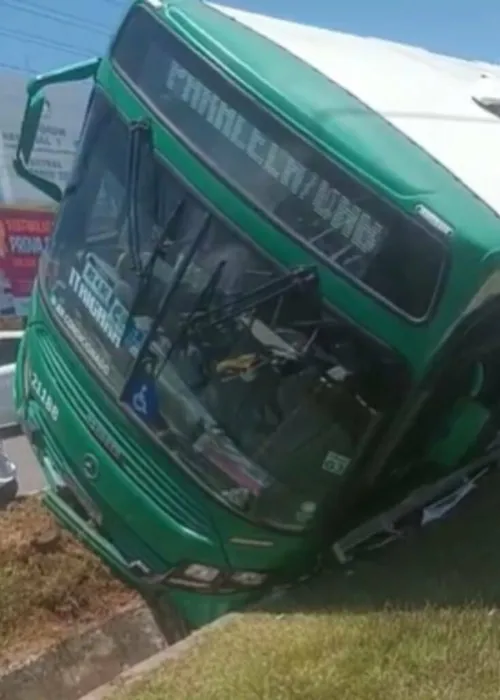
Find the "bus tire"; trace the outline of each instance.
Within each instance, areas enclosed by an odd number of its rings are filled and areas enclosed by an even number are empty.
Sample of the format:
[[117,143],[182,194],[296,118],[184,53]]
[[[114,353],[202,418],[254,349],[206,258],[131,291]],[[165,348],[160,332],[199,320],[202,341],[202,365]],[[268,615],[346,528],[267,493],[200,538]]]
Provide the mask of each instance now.
[[13,501],[14,501],[18,493],[19,485],[17,479],[12,479],[0,486],[0,510],[4,509]]
[[192,630],[171,600],[167,590],[162,590],[154,593],[146,593],[144,596],[146,602],[152,613],[158,627],[169,645],[175,644],[189,636]]

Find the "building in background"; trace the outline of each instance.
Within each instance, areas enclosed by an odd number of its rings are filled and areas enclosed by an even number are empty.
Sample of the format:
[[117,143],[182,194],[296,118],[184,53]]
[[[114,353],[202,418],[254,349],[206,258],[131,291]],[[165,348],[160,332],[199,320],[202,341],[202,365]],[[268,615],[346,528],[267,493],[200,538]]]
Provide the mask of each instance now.
[[[48,241],[54,210],[54,202],[15,174],[13,163],[19,137],[19,131],[26,102],[26,78],[16,73],[0,72],[0,92],[2,96],[0,112],[0,327],[19,325],[19,319],[26,315],[31,288],[36,274],[39,255]],[[38,175],[54,182],[63,188],[70,175],[91,86],[80,83],[49,87],[46,91],[47,103],[30,164],[31,169]]]
[[[91,86],[79,83],[48,87],[46,91],[48,101],[30,164],[36,173],[63,186],[69,176]],[[0,113],[0,203],[9,205],[50,206],[54,204],[40,192],[16,176],[12,164],[19,137],[19,130],[26,102],[26,79],[21,75],[9,72],[0,73],[0,93],[2,97]]]

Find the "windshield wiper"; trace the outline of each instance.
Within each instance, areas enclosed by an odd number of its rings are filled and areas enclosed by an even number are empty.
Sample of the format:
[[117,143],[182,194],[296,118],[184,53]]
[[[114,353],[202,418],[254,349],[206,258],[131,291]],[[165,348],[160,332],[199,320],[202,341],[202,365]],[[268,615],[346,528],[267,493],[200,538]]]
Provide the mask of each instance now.
[[144,339],[140,349],[129,371],[122,388],[119,400],[123,400],[131,380],[137,367],[141,364],[147,352],[152,339],[155,335],[162,321],[167,305],[179,287],[195,253],[199,245],[209,228],[211,221],[211,216],[207,213],[202,222],[198,232],[193,238],[186,252],[180,255],[177,263],[175,267],[173,276],[166,288],[157,313]]
[[182,341],[188,333],[196,316],[203,310],[207,309],[213,298],[216,291],[226,265],[226,260],[219,262],[205,285],[200,292],[196,301],[186,320],[182,324],[181,329],[171,344],[165,358],[162,363],[162,367],[166,365],[170,358],[174,350]]
[[129,129],[129,140],[126,189],[124,198],[126,210],[128,242],[133,271],[140,274],[142,267],[140,255],[140,233],[138,206],[139,188],[141,172],[142,158],[141,151],[144,145],[150,146],[151,128],[146,121],[131,122]]
[[214,309],[205,311],[192,316],[189,325],[185,330],[194,329],[198,332],[226,322],[238,316],[278,297],[284,296],[291,291],[303,286],[307,288],[311,285],[317,283],[317,274],[315,265],[297,268],[278,278],[262,285],[249,292],[242,293]]
[[158,258],[162,256],[164,247],[164,243],[171,231],[176,229],[182,219],[182,215],[185,207],[186,199],[181,199],[165,224],[147,262],[139,273],[139,281],[137,290],[130,304],[128,317],[127,330],[143,300],[149,289],[153,274],[155,264]]
[[176,229],[182,218],[186,203],[186,198],[179,200],[179,201],[161,229],[158,239],[152,250],[149,258],[141,273],[141,278],[146,282],[148,282],[152,274],[156,260],[160,257],[164,255],[165,249],[165,241],[171,232]]

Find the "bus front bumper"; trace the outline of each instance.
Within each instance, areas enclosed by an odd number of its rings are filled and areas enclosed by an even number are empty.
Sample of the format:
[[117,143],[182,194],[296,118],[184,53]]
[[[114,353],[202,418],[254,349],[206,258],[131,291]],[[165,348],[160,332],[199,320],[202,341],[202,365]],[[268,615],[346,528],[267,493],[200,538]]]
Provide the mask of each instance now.
[[[66,482],[50,459],[44,456],[42,466],[48,485],[43,494],[43,502],[61,526],[70,532],[86,547],[99,557],[118,578],[139,592],[149,603],[153,603],[153,610],[160,611],[164,631],[168,631],[168,637],[177,639],[192,630],[209,623],[227,613],[240,608],[260,598],[262,593],[256,595],[248,592],[228,595],[200,594],[195,591],[179,589],[164,582],[159,583],[149,582],[145,577],[140,562],[127,560],[118,548],[99,530],[98,526],[81,515],[71,502],[74,498],[78,503],[80,494]],[[80,502],[82,506],[89,506]]]
[[[131,565],[120,552],[106,537],[101,534],[93,523],[80,516],[78,512],[73,508],[65,494],[68,493],[68,485],[63,481],[51,460],[44,456],[43,461],[43,470],[49,486],[43,492],[43,502],[61,526],[69,531],[89,549],[95,553],[118,577],[132,587],[140,589],[144,587],[144,583],[139,576],[135,575]],[[71,489],[72,494],[78,501],[78,495]]]

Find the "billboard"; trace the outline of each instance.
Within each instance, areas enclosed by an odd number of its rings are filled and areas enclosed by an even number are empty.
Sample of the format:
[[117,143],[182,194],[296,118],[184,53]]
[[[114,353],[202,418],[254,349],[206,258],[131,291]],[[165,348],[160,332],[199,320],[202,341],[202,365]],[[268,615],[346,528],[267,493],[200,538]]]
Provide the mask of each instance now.
[[48,242],[53,223],[54,213],[50,210],[39,208],[28,208],[0,206],[0,316],[4,318],[23,317],[28,313],[29,300],[36,275],[40,256]]
[[[0,112],[0,328],[16,327],[27,312],[29,299],[37,270],[39,258],[49,239],[55,212],[55,203],[44,194],[16,175],[13,166],[26,99],[27,76],[6,72],[0,74],[0,93],[2,97],[2,108]],[[36,174],[53,182],[64,188],[71,172],[91,87],[89,83],[68,83],[48,87],[45,92],[47,101],[30,162],[30,169]]]

